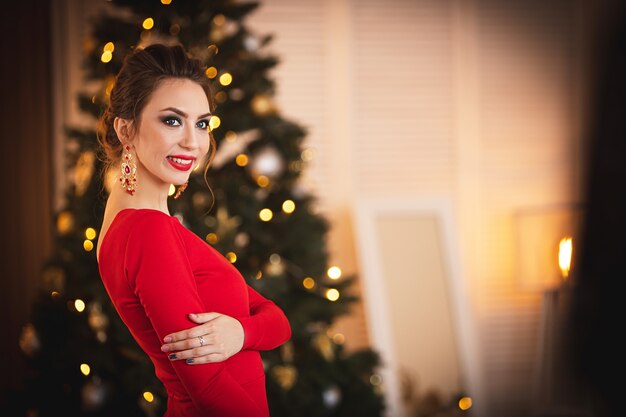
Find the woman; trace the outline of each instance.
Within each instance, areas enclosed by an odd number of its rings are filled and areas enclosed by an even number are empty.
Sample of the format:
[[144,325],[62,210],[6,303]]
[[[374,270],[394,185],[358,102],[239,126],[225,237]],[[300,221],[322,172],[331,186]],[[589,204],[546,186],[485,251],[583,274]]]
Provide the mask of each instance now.
[[96,253],[103,283],[120,316],[138,343],[154,363],[156,374],[168,391],[167,417],[223,416],[242,417],[269,416],[264,372],[259,351],[276,348],[291,337],[289,324],[283,312],[273,303],[250,288],[235,267],[219,253],[169,214],[167,201],[170,184],[180,185],[177,194],[184,190],[193,167],[206,157],[209,164],[215,151],[215,143],[208,129],[210,115],[214,108],[208,80],[199,61],[190,58],[181,46],[167,46],[155,44],[135,51],[126,58],[110,95],[110,105],[101,118],[99,139],[110,166],[119,168],[121,186],[112,187],[108,197]]

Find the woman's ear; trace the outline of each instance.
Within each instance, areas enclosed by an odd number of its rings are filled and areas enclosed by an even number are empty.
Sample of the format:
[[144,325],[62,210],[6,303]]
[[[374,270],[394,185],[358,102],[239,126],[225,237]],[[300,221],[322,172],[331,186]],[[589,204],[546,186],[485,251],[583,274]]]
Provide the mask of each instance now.
[[132,142],[132,121],[127,119],[119,118],[121,117],[116,117],[113,122],[113,126],[118,138],[123,145],[125,145]]

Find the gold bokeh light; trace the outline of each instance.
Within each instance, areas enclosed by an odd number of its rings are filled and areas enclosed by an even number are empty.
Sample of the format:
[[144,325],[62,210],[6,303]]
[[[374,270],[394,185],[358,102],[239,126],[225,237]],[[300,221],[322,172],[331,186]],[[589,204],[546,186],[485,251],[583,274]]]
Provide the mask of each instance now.
[[225,72],[219,78],[220,85],[227,86],[231,84],[233,79],[231,74],[227,72]]
[[88,240],[93,240],[96,236],[96,230],[93,228],[90,227],[85,230],[85,235]]
[[259,213],[259,217],[261,220],[266,222],[271,220],[273,217],[273,212],[268,208],[263,208]]
[[328,277],[334,280],[341,278],[342,272],[340,268],[336,266],[333,266],[329,268],[327,272]]
[[205,70],[205,73],[208,78],[212,79],[216,77],[218,72],[216,68],[217,67],[211,66]]
[[302,283],[305,288],[309,290],[313,289],[315,286],[315,281],[314,279],[310,277],[305,277],[307,278],[304,278]]
[[80,299],[76,299],[74,302],[74,306],[77,311],[79,312],[83,312],[85,308],[85,303],[84,301]]
[[154,26],[154,22],[153,18],[149,18],[151,17],[147,18],[143,21],[142,26],[145,30],[149,30],[153,28]]
[[285,200],[282,205],[282,209],[285,213],[290,214],[294,212],[295,208],[295,202],[294,202],[291,200]]
[[84,363],[80,365],[80,370],[83,375],[88,376],[90,373],[90,367],[88,364]]
[[247,155],[245,154],[238,154],[235,159],[236,164],[239,166],[243,167],[247,165],[249,161],[249,159]]
[[334,288],[331,288],[326,291],[326,298],[331,301],[336,301],[339,299],[340,295],[339,291],[338,290]]

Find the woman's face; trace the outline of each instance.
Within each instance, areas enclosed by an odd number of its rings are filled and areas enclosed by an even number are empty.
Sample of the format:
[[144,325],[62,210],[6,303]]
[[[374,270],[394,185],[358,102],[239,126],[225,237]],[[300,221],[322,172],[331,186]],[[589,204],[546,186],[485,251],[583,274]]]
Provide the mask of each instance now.
[[205,93],[201,86],[189,79],[168,79],[161,82],[149,99],[141,113],[132,143],[140,165],[142,182],[147,180],[146,173],[151,180],[159,183],[180,185],[187,181],[193,169],[208,152],[210,142],[209,131],[210,106]]

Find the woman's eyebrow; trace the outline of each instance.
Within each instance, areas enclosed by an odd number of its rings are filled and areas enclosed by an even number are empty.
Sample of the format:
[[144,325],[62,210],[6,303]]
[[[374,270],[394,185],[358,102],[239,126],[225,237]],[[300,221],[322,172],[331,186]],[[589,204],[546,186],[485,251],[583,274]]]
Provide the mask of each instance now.
[[171,111],[185,118],[189,117],[188,116],[188,114],[181,110],[173,107],[168,107],[160,110],[161,111]]
[[[181,110],[174,107],[168,107],[160,110],[161,111],[171,111],[187,119],[188,115],[188,114]],[[213,113],[209,112],[199,116],[198,119],[207,118],[205,117],[211,116],[211,114]]]

